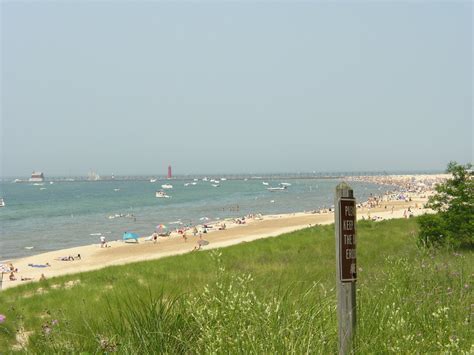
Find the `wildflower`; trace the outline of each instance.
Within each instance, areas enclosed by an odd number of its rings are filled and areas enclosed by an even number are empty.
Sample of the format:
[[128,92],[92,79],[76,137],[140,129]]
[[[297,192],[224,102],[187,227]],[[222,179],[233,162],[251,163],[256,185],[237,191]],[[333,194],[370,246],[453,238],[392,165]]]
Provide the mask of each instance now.
[[464,284],[464,288],[467,289],[469,288],[469,285],[468,284]]
[[116,352],[117,350],[117,345],[119,345],[112,340],[111,340],[106,337],[100,337],[99,340],[99,344],[102,350],[108,352]]
[[51,321],[51,323],[53,326],[58,324],[60,322],[56,319],[55,319]]
[[2,323],[6,320],[6,316],[2,314],[0,314],[0,323]]
[[44,325],[43,323],[42,330],[45,335],[49,335],[50,334],[52,330],[49,324],[47,323],[45,323]]

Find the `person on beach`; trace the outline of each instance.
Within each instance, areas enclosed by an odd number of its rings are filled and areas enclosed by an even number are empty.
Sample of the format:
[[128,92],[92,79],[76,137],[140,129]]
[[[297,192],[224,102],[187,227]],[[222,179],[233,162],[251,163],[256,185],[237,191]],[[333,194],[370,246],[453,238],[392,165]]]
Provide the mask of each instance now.
[[105,236],[101,235],[100,238],[101,248],[107,247]]
[[10,274],[9,279],[11,281],[16,281],[17,280],[13,272],[13,270]]
[[152,236],[153,243],[156,244],[158,239],[158,235],[155,231]]
[[39,281],[45,281],[46,279],[45,275],[42,273],[39,279]]
[[68,256],[66,256],[57,258],[58,261],[74,261],[74,257],[70,255]]
[[183,237],[184,242],[187,242],[187,233],[185,229],[182,234],[182,239]]

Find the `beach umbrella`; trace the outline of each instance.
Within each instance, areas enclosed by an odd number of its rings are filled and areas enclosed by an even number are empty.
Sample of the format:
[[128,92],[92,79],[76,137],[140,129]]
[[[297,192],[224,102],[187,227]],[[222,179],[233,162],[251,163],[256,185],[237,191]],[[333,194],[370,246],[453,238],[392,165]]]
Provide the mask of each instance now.
[[160,224],[156,226],[156,229],[160,230],[163,229],[167,228],[166,225],[162,224]]

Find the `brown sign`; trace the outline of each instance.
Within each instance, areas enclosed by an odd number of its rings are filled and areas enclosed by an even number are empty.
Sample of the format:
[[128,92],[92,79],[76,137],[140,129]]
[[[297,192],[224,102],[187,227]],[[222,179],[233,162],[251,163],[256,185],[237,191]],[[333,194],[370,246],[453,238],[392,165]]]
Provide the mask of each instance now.
[[349,198],[340,198],[340,219],[339,224],[340,232],[339,234],[340,238],[339,242],[340,256],[340,280],[343,282],[347,282],[356,281],[357,277],[356,264],[356,232],[355,228],[356,220],[356,212],[355,199]]

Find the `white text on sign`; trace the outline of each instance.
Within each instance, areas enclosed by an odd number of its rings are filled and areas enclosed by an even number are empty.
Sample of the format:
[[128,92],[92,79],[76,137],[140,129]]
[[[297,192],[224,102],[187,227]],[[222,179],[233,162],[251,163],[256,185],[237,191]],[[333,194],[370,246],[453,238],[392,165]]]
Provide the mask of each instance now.
[[345,216],[349,216],[351,217],[355,216],[355,206],[345,206],[344,211]]

